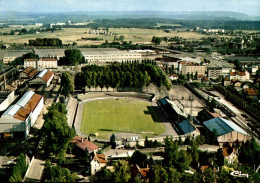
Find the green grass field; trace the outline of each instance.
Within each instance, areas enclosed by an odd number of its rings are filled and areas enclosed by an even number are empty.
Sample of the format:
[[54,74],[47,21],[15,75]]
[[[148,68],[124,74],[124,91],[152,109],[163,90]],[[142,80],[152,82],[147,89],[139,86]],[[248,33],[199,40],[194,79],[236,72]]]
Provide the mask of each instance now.
[[104,100],[91,101],[85,104],[81,128],[81,131],[87,135],[91,133],[98,133],[98,138],[109,138],[112,133],[133,133],[140,134],[144,137],[146,136],[150,137],[162,134],[165,130],[164,126],[159,120],[157,116],[148,102],[138,100],[122,99],[108,99]]

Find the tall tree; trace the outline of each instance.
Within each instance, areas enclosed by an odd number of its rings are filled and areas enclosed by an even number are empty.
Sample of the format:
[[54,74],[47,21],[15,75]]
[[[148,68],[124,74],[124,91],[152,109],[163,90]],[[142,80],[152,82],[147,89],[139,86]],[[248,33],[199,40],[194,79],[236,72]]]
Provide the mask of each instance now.
[[66,72],[62,74],[61,81],[62,91],[61,93],[67,97],[68,95],[69,97],[69,94],[74,92],[74,77],[68,72]]
[[114,168],[115,172],[113,173],[114,177],[114,181],[117,182],[128,182],[130,178],[130,172],[128,164],[128,162],[123,160],[122,160],[115,162]]
[[80,64],[81,63],[84,61],[84,56],[82,55],[80,50],[74,49],[67,49],[69,50],[65,50],[64,65],[71,65],[71,66]]

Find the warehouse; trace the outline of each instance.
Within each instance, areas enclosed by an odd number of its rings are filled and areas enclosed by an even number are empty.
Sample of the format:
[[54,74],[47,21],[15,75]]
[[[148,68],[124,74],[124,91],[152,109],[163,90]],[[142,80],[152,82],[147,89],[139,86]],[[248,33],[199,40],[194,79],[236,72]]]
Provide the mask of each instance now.
[[36,78],[30,81],[29,82],[30,85],[45,85],[47,87],[49,86],[54,76],[54,73],[46,69],[45,69],[39,73],[36,77]]
[[247,133],[241,128],[231,121],[228,120],[220,117],[218,117],[209,120],[203,123],[208,130],[212,132],[215,131],[216,131],[218,138],[217,136],[217,141],[218,141],[220,146],[223,147],[223,145],[229,143],[227,144],[233,145],[236,141],[241,142],[239,143],[245,142],[251,138],[248,133]]
[[4,56],[3,61],[4,64],[8,64],[10,62],[14,61],[16,58],[21,57],[25,54],[30,53],[28,52],[32,52],[32,50],[12,50],[8,51]]
[[43,107],[44,103],[44,101],[43,96],[39,95],[32,91],[29,91],[24,94],[16,104],[10,106],[2,115],[0,119],[0,131],[1,137],[5,137],[4,138],[12,136],[17,137],[22,137],[20,136],[26,137],[29,133],[30,129],[34,124]]

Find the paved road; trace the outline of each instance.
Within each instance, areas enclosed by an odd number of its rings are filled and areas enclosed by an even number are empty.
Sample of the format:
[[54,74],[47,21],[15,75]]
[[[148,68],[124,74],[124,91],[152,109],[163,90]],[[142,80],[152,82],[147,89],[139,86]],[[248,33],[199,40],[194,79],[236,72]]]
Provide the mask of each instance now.
[[44,168],[45,161],[40,160],[38,159],[34,159],[25,180],[25,182],[40,182],[41,180]]
[[69,101],[66,108],[68,112],[67,115],[68,120],[68,124],[71,128],[72,126],[75,114],[77,103],[77,99],[76,99],[72,97],[70,97]]

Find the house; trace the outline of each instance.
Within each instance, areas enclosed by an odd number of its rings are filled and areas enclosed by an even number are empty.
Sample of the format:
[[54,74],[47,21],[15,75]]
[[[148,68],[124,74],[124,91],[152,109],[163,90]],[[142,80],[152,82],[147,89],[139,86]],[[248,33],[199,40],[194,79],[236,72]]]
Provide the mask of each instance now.
[[236,80],[245,81],[250,79],[250,73],[247,71],[243,72],[230,72],[229,75],[230,80]]
[[241,87],[242,83],[242,82],[236,79],[233,79],[231,82],[231,84],[235,87]]
[[105,167],[107,165],[107,161],[105,155],[103,154],[95,154],[91,162],[90,161],[91,171],[91,176],[95,175],[97,172],[101,170],[101,168]]
[[169,79],[173,81],[173,80],[177,80],[178,79],[178,75],[176,74],[170,74],[169,77]]
[[96,153],[98,151],[99,147],[91,142],[81,137],[77,136],[76,136],[70,141],[73,145],[74,143],[80,150],[81,151],[76,150],[75,152],[80,155],[85,155],[85,153]]
[[223,84],[225,86],[230,86],[231,84],[231,82],[229,78],[227,76],[225,79],[224,77]]
[[54,77],[54,73],[53,72],[46,69],[45,69],[39,73],[36,77],[36,78],[30,81],[29,82],[30,85],[43,85],[47,87],[49,86],[51,82]]
[[192,137],[196,137],[196,136],[200,135],[200,131],[189,121],[188,120],[184,120],[184,121],[178,124],[179,127],[183,133],[183,135]]
[[204,126],[211,132],[216,131],[218,138],[217,136],[217,140],[219,143],[220,147],[223,147],[224,144],[228,144],[232,146],[232,144],[236,142],[236,141],[241,142],[239,143],[245,142],[250,139],[251,139],[251,136],[241,128],[231,121],[220,117],[217,117],[204,122]]
[[202,173],[207,169],[209,168],[213,170],[214,173],[218,171],[213,165],[209,164],[208,165],[204,165],[200,167],[201,174]]
[[228,164],[233,164],[234,162],[238,160],[238,152],[233,148],[230,146],[226,146],[228,147],[223,147],[222,150],[225,161],[226,160]]
[[201,81],[202,84],[209,85],[209,81],[210,82],[208,78],[207,77],[203,77]]
[[246,88],[245,87],[244,92],[248,97],[253,98],[258,95],[258,90],[256,90],[252,88]]
[[136,177],[140,178],[138,179],[143,181],[141,182],[149,182],[148,173],[149,173],[149,169],[148,167],[144,168],[140,168],[137,164],[134,164],[131,169],[131,180],[133,180],[133,182],[136,178]]
[[44,99],[43,96],[39,95],[32,91],[28,91],[20,98],[16,104],[10,106],[2,115],[0,119],[0,134],[2,134],[5,136],[13,136],[22,137],[20,136],[26,137],[29,133],[30,129],[34,124],[43,107],[44,103]]

